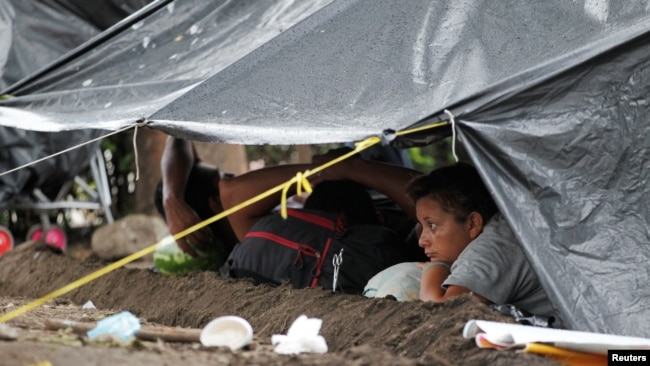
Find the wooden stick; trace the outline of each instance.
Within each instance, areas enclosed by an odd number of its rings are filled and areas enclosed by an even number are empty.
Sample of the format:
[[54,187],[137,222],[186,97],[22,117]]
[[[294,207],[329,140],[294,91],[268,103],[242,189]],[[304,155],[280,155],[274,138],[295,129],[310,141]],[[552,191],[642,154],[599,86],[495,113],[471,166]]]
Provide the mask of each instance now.
[[[200,337],[201,329],[170,327],[149,327],[143,326],[135,335],[138,339],[153,341],[160,339],[164,341],[175,342],[200,342]],[[70,328],[76,333],[85,336],[87,332],[95,327],[97,323],[89,322],[77,322],[68,320],[54,319],[48,319],[44,322],[47,330],[56,330]]]

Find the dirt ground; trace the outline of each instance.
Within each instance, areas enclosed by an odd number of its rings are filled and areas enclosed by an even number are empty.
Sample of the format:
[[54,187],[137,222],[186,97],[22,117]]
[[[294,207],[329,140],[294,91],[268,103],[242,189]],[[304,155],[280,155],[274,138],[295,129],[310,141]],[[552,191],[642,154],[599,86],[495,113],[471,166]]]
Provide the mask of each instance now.
[[[221,277],[211,271],[176,277],[167,277],[144,268],[120,268],[7,322],[16,335],[13,340],[0,340],[0,365],[158,365],[321,365],[556,365],[552,361],[541,356],[505,351],[479,349],[472,340],[462,338],[462,329],[469,319],[513,321],[469,297],[461,297],[443,304],[416,302],[402,303],[389,299],[368,299],[359,295],[351,295],[316,289],[294,289],[287,286],[274,287]],[[249,320],[255,332],[253,343],[245,349],[233,352],[223,347],[205,347],[197,342],[179,342],[138,340],[125,345],[108,342],[89,341],[87,337],[72,333],[71,329],[47,330],[44,323],[49,319],[61,319],[82,322],[92,322],[124,310],[134,313],[144,326],[193,328],[200,329],[213,319],[225,315],[237,315]],[[58,254],[29,242],[0,257],[0,314],[5,314],[32,300],[43,296],[104,267],[106,263],[88,258],[82,259],[69,253]],[[324,354],[281,355],[274,352],[271,342],[272,334],[285,334],[293,321],[302,314],[324,320],[320,333],[326,340],[330,351]],[[97,309],[81,309],[87,301],[92,301]]]

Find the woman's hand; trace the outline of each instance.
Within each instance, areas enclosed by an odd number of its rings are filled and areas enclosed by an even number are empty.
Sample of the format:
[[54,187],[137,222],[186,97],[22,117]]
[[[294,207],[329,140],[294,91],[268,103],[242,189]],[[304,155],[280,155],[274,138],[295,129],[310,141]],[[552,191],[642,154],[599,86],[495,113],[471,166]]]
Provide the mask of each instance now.
[[[186,202],[175,197],[168,197],[164,202],[164,207],[167,224],[171,233],[176,234],[202,221],[197,214]],[[200,256],[200,252],[207,250],[212,243],[213,233],[208,227],[195,231],[185,236],[177,241],[179,248],[184,252],[196,257]]]
[[[355,154],[326,168],[310,178],[310,182],[314,185],[324,181],[338,180],[353,179],[352,175],[354,172],[354,165],[363,160],[358,154]],[[316,168],[352,151],[354,150],[346,146],[341,148],[333,149],[323,154],[312,156],[312,162]]]

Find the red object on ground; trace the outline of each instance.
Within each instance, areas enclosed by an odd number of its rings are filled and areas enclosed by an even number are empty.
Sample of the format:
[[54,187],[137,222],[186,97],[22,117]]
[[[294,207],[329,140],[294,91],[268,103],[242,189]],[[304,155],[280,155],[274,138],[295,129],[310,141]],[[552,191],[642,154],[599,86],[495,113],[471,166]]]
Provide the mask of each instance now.
[[49,227],[45,232],[45,237],[43,237],[44,231],[42,225],[37,225],[31,228],[27,236],[27,240],[34,241],[42,241],[46,244],[62,251],[65,251],[67,244],[67,237],[63,229],[58,226],[54,225]]
[[2,226],[0,226],[0,255],[4,254],[6,252],[10,251],[14,246],[14,240],[13,236],[10,231],[6,227]]

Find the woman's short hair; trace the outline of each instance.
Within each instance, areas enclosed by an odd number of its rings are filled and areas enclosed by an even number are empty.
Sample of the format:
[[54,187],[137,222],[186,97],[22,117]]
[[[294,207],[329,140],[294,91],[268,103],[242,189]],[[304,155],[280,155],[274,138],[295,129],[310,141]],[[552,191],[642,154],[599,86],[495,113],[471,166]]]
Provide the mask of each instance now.
[[406,192],[407,196],[415,203],[419,200],[426,197],[437,201],[443,210],[454,215],[459,222],[465,221],[469,214],[474,211],[478,212],[486,223],[498,210],[493,199],[475,168],[470,163],[460,162],[455,164],[436,169],[427,174],[416,177],[407,185]]

